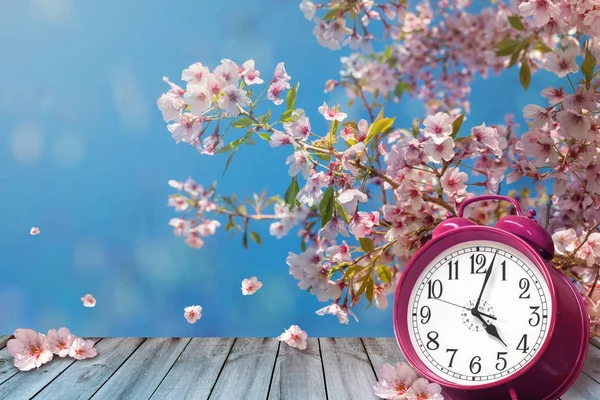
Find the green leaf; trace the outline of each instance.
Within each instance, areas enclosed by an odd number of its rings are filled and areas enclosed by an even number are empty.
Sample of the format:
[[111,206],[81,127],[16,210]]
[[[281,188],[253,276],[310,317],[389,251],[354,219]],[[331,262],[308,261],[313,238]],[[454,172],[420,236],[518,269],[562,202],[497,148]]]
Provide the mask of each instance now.
[[301,238],[301,242],[300,244],[301,250],[302,252],[306,251],[307,247],[306,248],[306,243],[303,238],[302,240]]
[[225,196],[221,196],[221,199],[227,204],[233,208],[234,207],[234,203],[233,202],[230,198]]
[[552,49],[543,43],[542,42],[538,42],[534,47],[534,49],[542,53],[547,53],[552,52]]
[[285,103],[288,110],[292,110],[294,109],[297,93],[299,87],[299,83],[292,85],[291,89],[289,90],[287,94]]
[[339,126],[339,121],[335,120],[334,120],[331,127],[329,139],[331,143],[333,143]]
[[384,113],[384,108],[382,107],[380,111],[374,121],[375,122],[379,121],[379,120],[383,119]]
[[369,279],[364,279],[361,285],[358,290],[355,294],[356,297],[358,297],[364,293],[367,287],[368,282],[369,284]]
[[263,132],[259,132],[261,133],[258,133],[258,136],[262,139],[266,141],[270,141],[270,137],[267,133]]
[[242,240],[243,247],[246,249],[248,248],[248,233],[247,229],[248,228],[244,229],[244,232]]
[[374,251],[375,248],[373,242],[370,238],[359,238],[359,241],[362,249],[366,252],[370,252]]
[[520,80],[521,84],[525,90],[527,90],[531,81],[531,72],[529,64],[527,60],[528,59],[523,59],[520,71]]
[[585,77],[586,78],[586,82],[591,82],[593,73],[597,63],[597,61],[594,55],[588,50],[587,50],[585,58],[582,63],[581,66],[581,71]]
[[459,116],[453,121],[452,126],[453,129],[451,137],[454,139],[458,134],[464,120],[465,116],[465,114],[464,113]]
[[509,16],[508,19],[511,26],[515,29],[519,31],[523,31],[526,29],[525,28],[518,15],[512,15],[514,16]]
[[331,220],[334,206],[335,203],[333,187],[330,186],[325,192],[323,196],[319,205],[320,212],[322,225],[323,226]]
[[519,59],[520,53],[521,52],[515,52],[511,57],[507,68],[509,68],[515,65]]
[[263,124],[267,124],[272,113],[272,110],[268,110],[266,114],[262,116],[259,117],[259,119]]
[[366,138],[365,143],[369,143],[376,135],[382,132],[386,133],[385,132],[391,128],[395,120],[395,116],[394,118],[383,118],[375,121],[371,126]]
[[243,143],[249,136],[250,135],[245,135],[235,140],[224,146],[215,152],[216,154],[220,154],[228,152],[234,149],[236,149],[240,147]]
[[296,203],[296,198],[298,194],[300,189],[299,188],[298,181],[296,176],[294,176],[288,188],[285,193],[284,198],[285,201],[291,210],[292,209]]
[[230,217],[226,226],[225,227],[225,232],[227,232],[236,226],[233,220],[234,219]]
[[249,118],[245,117],[241,117],[235,121],[232,125],[235,128],[240,128],[247,127],[253,125],[253,121]]
[[224,176],[231,162],[233,157],[236,153],[239,148],[238,146],[229,156],[226,162],[226,164],[222,174]]
[[371,275],[367,281],[366,294],[366,298],[369,302],[369,307],[371,304],[373,299],[374,289],[373,278]]
[[283,112],[280,118],[280,121],[283,122],[291,122],[293,121],[292,116],[292,114],[294,111],[295,110],[291,109]]
[[518,50],[521,40],[512,39],[506,39],[496,44],[496,56],[506,56],[511,55]]
[[350,216],[346,212],[342,206],[337,202],[336,201],[335,205],[338,215],[345,223],[350,223]]
[[384,282],[389,283],[391,283],[392,277],[391,271],[389,269],[386,265],[379,265],[378,268],[378,275],[380,279]]
[[253,241],[259,245],[262,245],[262,240],[260,235],[256,232],[252,231],[251,233],[250,231],[250,236]]

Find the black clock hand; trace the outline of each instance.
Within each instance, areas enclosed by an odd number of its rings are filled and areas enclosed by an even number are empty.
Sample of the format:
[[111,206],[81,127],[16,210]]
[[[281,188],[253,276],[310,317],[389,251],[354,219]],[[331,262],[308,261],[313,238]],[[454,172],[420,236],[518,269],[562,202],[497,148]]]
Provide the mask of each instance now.
[[475,305],[471,311],[474,312],[479,313],[478,309],[486,286],[490,277],[494,265],[494,261],[497,254],[497,252],[495,252],[489,267],[488,267],[481,290],[479,296]]
[[476,313],[472,312],[472,314],[480,320],[484,326],[487,333],[492,336],[496,338],[506,347],[507,347],[506,343],[502,340],[498,332],[496,327],[492,324],[488,324],[482,317],[481,319],[480,313]]
[[[471,310],[467,307],[458,305],[459,304],[452,303],[448,301],[440,299],[441,298],[435,298],[435,299],[453,306],[468,310]],[[493,320],[496,320],[497,318],[488,314],[482,312],[478,312],[479,315],[486,317]]]

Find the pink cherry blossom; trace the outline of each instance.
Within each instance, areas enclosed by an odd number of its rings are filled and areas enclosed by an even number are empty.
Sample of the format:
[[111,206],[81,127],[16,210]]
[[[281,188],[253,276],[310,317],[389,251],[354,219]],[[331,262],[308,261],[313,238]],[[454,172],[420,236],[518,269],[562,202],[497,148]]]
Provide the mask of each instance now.
[[342,244],[329,247],[326,250],[326,255],[332,258],[333,261],[338,262],[348,261],[351,259],[350,248],[345,241],[342,241]]
[[342,122],[347,116],[347,114],[339,111],[339,106],[331,107],[327,105],[324,101],[323,105],[318,108],[318,111],[324,116],[326,120],[333,121],[337,121]]
[[[240,78],[239,69],[235,62],[228,59],[221,60],[221,65],[217,66],[214,70],[214,75],[222,79],[226,82],[226,85],[230,85],[236,87]],[[235,114],[230,113],[231,116]]]
[[243,279],[242,284],[241,290],[243,295],[252,295],[263,286],[262,282],[258,281],[256,277],[252,277],[248,279]]
[[458,168],[453,168],[448,170],[447,170],[440,180],[444,192],[451,196],[464,196],[466,189],[466,183],[468,179],[468,175],[466,173],[458,171]]
[[237,115],[239,111],[237,107],[246,107],[250,104],[250,100],[248,97],[246,92],[240,89],[233,85],[229,85],[222,89],[223,96],[219,98],[218,103],[219,107],[225,111],[229,116],[233,116]]
[[32,227],[30,230],[30,235],[34,236],[40,234],[40,229],[37,227]]
[[577,238],[576,232],[572,229],[562,229],[556,231],[552,236],[556,251],[562,254],[573,251],[575,248],[575,242]]
[[200,83],[206,80],[210,74],[209,69],[202,64],[198,62],[189,66],[188,68],[183,70],[182,75],[182,80],[188,82],[193,82]]
[[72,343],[69,350],[69,356],[78,360],[81,360],[89,358],[93,358],[97,356],[97,351],[94,347],[94,340],[85,340],[81,338],[75,338]]
[[579,69],[575,59],[578,53],[578,49],[573,46],[565,50],[559,49],[554,50],[548,57],[545,64],[545,68],[550,71],[555,73],[558,77],[563,77],[570,73],[576,73]]
[[7,344],[7,348],[9,352],[14,358],[14,364],[20,371],[26,371],[37,368],[51,360],[53,356],[47,337],[30,329],[16,329],[14,333],[14,339],[9,340]]
[[556,88],[551,86],[542,90],[541,93],[542,96],[548,99],[548,101],[551,105],[555,105],[564,101],[567,94],[562,87]]
[[441,386],[435,383],[429,383],[428,379],[420,378],[413,382],[406,394],[406,400],[443,400],[444,398],[441,393]]
[[205,84],[192,83],[187,86],[187,91],[184,96],[184,102],[190,106],[190,110],[192,115],[200,116],[207,110],[210,108],[212,102],[211,98],[211,94]]
[[276,105],[282,104],[284,100],[281,96],[284,91],[290,88],[289,83],[283,80],[277,81],[272,83],[269,87],[267,94],[267,98],[272,101]]
[[76,336],[71,334],[70,330],[65,327],[61,327],[58,331],[54,329],[49,330],[47,336],[48,341],[50,350],[55,354],[61,357],[64,357],[68,355],[70,350],[71,345]]
[[406,396],[411,386],[417,379],[417,375],[407,363],[403,362],[398,362],[395,366],[385,363],[380,366],[377,373],[379,380],[374,387],[375,394],[379,397],[385,399],[406,399]]
[[305,350],[307,347],[307,336],[306,332],[301,329],[298,325],[291,325],[290,328],[286,329],[284,333],[277,337],[278,340],[283,341],[291,347],[299,348],[297,349],[301,350]]
[[309,160],[309,154],[302,150],[298,150],[291,155],[287,158],[285,164],[290,165],[288,173],[291,177],[295,176],[300,172],[304,178],[307,179],[309,178],[311,171],[311,164]]
[[368,196],[364,193],[357,189],[344,189],[338,196],[337,200],[339,204],[341,204],[345,211],[350,214],[354,213],[357,209],[359,202],[364,203],[368,200]]
[[188,323],[193,324],[198,320],[201,318],[202,307],[198,305],[193,305],[191,306],[185,307],[184,312],[184,316],[186,319]]
[[435,143],[439,143],[443,141],[449,137],[452,133],[452,126],[449,115],[445,113],[439,112],[436,114],[427,116],[423,122],[424,127],[423,131],[423,135],[428,138],[432,138]]
[[275,69],[273,81],[286,81],[286,82],[290,81],[291,77],[287,74],[284,63],[280,62],[281,63],[278,63]]
[[309,21],[313,19],[315,14],[317,10],[317,6],[312,2],[309,0],[302,0],[302,3],[300,4],[300,8],[303,13],[304,13],[304,17]]
[[518,7],[521,16],[526,17],[533,16],[534,24],[537,27],[541,27],[547,24],[551,18],[553,19],[559,16],[559,7],[551,0],[529,0],[521,3]]
[[94,307],[95,307],[96,303],[96,299],[90,294],[86,294],[85,296],[81,298],[82,303],[84,307],[89,307],[87,308]]
[[341,306],[336,302],[335,302],[323,308],[316,311],[315,313],[321,316],[329,314],[334,315],[338,318],[339,323],[344,324],[349,324],[349,316],[352,316],[357,323],[359,321],[356,315],[345,305]]
[[447,137],[439,141],[433,139],[427,140],[424,147],[423,154],[427,157],[429,161],[436,163],[442,163],[442,160],[448,161],[452,159],[455,155],[454,146],[454,142],[451,137]]
[[251,59],[243,63],[241,75],[244,81],[248,85],[261,84],[265,82],[260,77],[260,72],[255,69],[255,62]]
[[167,122],[178,120],[180,116],[182,109],[184,105],[184,101],[179,97],[169,94],[162,94],[157,101],[157,106],[162,113],[164,121]]

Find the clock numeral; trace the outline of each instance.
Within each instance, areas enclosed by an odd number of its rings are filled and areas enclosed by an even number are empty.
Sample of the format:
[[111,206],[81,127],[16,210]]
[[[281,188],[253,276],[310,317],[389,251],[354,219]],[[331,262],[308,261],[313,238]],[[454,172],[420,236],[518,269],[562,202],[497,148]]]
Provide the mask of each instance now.
[[502,281],[506,281],[506,260],[505,260],[501,263],[502,269]]
[[480,365],[481,357],[479,356],[475,356],[471,361],[469,366],[470,368],[471,373],[475,375],[479,373],[481,370],[481,363]]
[[429,307],[427,306],[422,306],[420,310],[421,322],[422,324],[426,324],[430,321],[431,315],[431,311]]
[[429,340],[426,345],[429,350],[436,350],[439,348],[439,344],[437,341],[439,335],[436,331],[432,331],[427,334],[427,337]]
[[524,278],[522,278],[519,282],[519,288],[524,291],[520,294],[519,298],[522,299],[528,299],[530,298],[530,294],[528,294],[529,289],[530,287],[530,283],[528,279]]
[[504,370],[507,366],[507,360],[502,356],[505,356],[509,353],[505,352],[498,352],[497,355],[497,359],[498,361],[495,366],[498,371],[500,371]]
[[457,351],[459,350],[457,349],[447,349],[446,351],[447,353],[450,352],[452,353],[449,363],[448,368],[452,368],[453,366],[453,361]]
[[453,260],[455,261],[450,260],[448,264],[449,270],[449,280],[458,280],[458,260]]
[[433,298],[436,299],[440,298],[443,292],[443,288],[442,283],[440,280],[433,280],[435,281],[430,280],[428,283],[428,298],[431,299]]
[[519,343],[516,348],[516,350],[521,350],[523,354],[524,353],[527,353],[529,350],[530,349],[527,344],[527,334],[524,334],[519,342]]
[[540,306],[530,306],[529,308],[532,310],[531,315],[532,315],[529,320],[529,325],[533,327],[534,327],[538,326],[541,320],[541,316],[538,314],[537,310],[540,309]]
[[[486,272],[485,268],[486,262],[486,258],[484,254],[478,254],[476,255],[474,254],[470,256],[471,264],[471,274],[483,274]],[[477,269],[474,268],[477,266]]]

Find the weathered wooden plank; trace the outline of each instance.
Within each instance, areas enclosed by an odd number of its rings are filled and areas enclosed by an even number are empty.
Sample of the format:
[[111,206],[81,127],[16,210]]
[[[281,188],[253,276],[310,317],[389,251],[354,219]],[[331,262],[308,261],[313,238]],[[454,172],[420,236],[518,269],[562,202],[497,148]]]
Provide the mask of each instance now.
[[325,385],[319,346],[318,339],[314,338],[307,339],[308,345],[306,350],[300,350],[281,343],[273,374],[268,400],[291,399],[326,399]]
[[600,349],[599,349],[592,345],[590,345],[588,351],[587,357],[584,364],[583,371],[593,379],[597,382],[600,382]]
[[407,362],[401,351],[395,338],[363,338],[362,341],[374,371],[377,375],[380,366],[384,363],[394,365],[398,362],[402,361]]
[[193,400],[208,399],[211,391],[234,343],[235,339],[231,338],[194,338],[179,357],[173,366],[152,396],[151,399],[170,399],[175,400],[186,399]]
[[135,352],[91,398],[96,399],[105,399],[109,400],[120,399],[148,399],[160,383],[186,346],[192,340],[189,338],[153,338],[145,341]]
[[600,348],[600,337],[592,337],[590,340],[590,344],[591,344],[597,348]]
[[377,399],[373,391],[373,386],[376,382],[376,378],[364,347],[360,338],[324,338],[319,339],[324,370],[328,399],[331,400],[354,400]]
[[[13,374],[11,378],[4,381],[0,386],[0,399],[26,399],[30,398],[51,382],[65,370],[75,362],[75,359],[68,357],[62,358],[55,356],[51,361],[43,365],[38,369],[20,372],[12,364],[12,356],[10,360],[11,367]],[[90,338],[97,343],[101,339],[95,338]]]
[[46,399],[50,400],[57,399],[65,400],[78,399],[89,399],[114,373],[140,345],[145,340],[142,338],[110,338],[101,340],[96,347],[99,355],[95,358],[77,361],[37,394],[34,399]]
[[8,379],[14,375],[20,371],[14,367],[13,356],[9,353],[6,347],[0,351],[0,385]]
[[0,349],[2,349],[7,346],[6,345],[9,339],[10,340],[13,336],[8,335],[6,336],[0,336]]
[[561,396],[561,400],[600,400],[600,385],[584,373],[581,373],[575,382],[567,392]]
[[263,399],[267,397],[270,382],[279,344],[278,339],[268,338],[238,338],[235,342],[215,385],[210,395],[210,399]]

